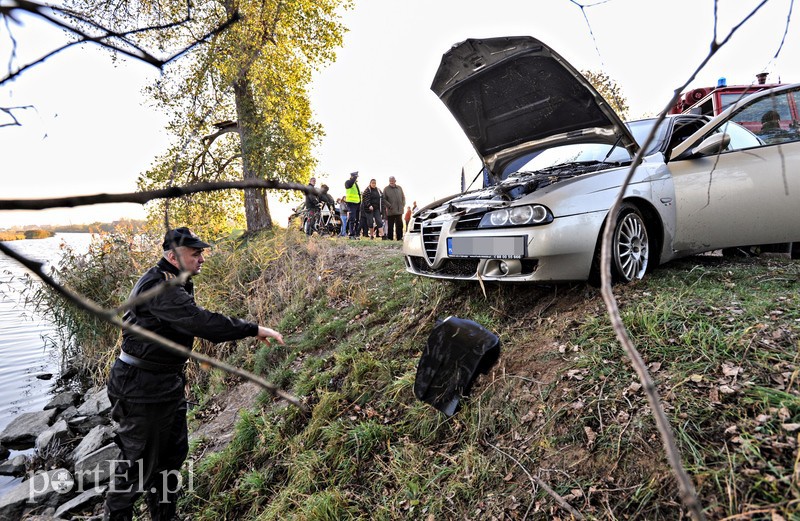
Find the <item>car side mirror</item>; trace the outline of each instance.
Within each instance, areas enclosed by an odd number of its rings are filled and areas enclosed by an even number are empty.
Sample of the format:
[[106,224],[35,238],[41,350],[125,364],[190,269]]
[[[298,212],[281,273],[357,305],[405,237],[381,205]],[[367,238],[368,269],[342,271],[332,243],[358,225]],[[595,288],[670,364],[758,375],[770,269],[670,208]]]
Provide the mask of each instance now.
[[718,154],[727,148],[731,139],[729,134],[725,133],[715,133],[702,141],[698,146],[694,147],[691,151],[691,156],[705,156]]

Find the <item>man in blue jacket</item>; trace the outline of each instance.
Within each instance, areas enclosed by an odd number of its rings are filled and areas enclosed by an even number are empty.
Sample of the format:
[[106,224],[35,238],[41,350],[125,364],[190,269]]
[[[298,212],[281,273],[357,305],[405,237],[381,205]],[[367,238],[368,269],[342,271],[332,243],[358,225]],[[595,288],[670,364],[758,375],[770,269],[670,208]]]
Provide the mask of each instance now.
[[[137,336],[126,329],[123,333],[121,353],[111,368],[107,389],[112,405],[112,418],[120,424],[116,434],[116,441],[122,452],[106,497],[104,520],[133,520],[133,504],[144,492],[153,521],[175,519],[177,492],[179,488],[179,470],[188,453],[184,365],[188,357]],[[136,305],[122,316],[126,322],[140,326],[191,350],[195,335],[215,343],[253,337],[267,344],[271,337],[283,345],[282,334],[260,325],[206,310],[195,303],[193,282],[190,277],[185,284],[167,284],[154,296]],[[209,246],[187,228],[183,227],[167,231],[163,244],[164,256],[138,280],[131,294],[132,298],[174,279],[185,270],[192,276],[199,274],[204,261],[203,250]]]

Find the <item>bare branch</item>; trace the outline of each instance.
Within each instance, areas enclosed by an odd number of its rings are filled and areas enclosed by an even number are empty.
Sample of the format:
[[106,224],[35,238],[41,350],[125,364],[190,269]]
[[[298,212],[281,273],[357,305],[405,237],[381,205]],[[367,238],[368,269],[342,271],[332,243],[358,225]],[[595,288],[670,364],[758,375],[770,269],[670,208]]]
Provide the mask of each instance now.
[[25,110],[34,108],[32,105],[24,105],[26,106],[6,107],[0,107],[0,111],[6,114],[13,121],[6,123],[0,123],[0,128],[10,126],[22,126],[13,111],[18,110]]
[[205,182],[184,186],[138,192],[112,194],[102,193],[101,194],[44,199],[6,199],[0,200],[0,210],[40,210],[52,208],[66,207],[70,208],[97,204],[120,203],[133,203],[144,204],[155,199],[174,198],[196,193],[235,189],[268,189],[295,190],[307,193],[311,192],[318,193],[320,191],[307,185],[299,183],[259,179],[249,179],[233,181]]
[[191,358],[203,364],[211,366],[254,382],[274,395],[306,411],[305,405],[297,398],[264,379],[248,371],[233,366],[209,356],[195,352],[139,326],[125,322],[118,317],[115,310],[107,310],[89,299],[76,294],[61,285],[43,271],[43,263],[31,260],[17,253],[4,242],[0,241],[0,252],[12,258],[33,272],[36,276],[53,289],[60,295],[82,309],[108,322],[132,333],[138,337],[155,343],[177,354]]
[[218,129],[215,133],[201,137],[201,141],[204,143],[208,142],[206,146],[206,149],[219,137],[224,134],[235,132],[238,132],[238,122],[230,121],[226,121],[214,124],[214,127]]
[[551,487],[540,478],[528,472],[522,463],[515,458],[498,447],[485,440],[484,441],[485,443],[501,454],[510,459],[518,466],[520,467],[530,480],[540,487],[556,501],[560,506],[571,514],[574,519],[585,519],[581,513],[573,507],[560,495]]
[[[172,286],[184,286],[190,277],[191,272],[184,270],[181,265],[181,273],[176,277],[155,286],[139,294],[128,299],[116,308],[108,310],[110,314],[117,315],[142,303],[144,303],[159,295]],[[177,256],[177,259],[180,263],[182,260],[180,256]]]
[[633,175],[655,135],[656,130],[670,108],[677,100],[680,94],[705,66],[719,49],[726,44],[739,29],[766,4],[767,0],[763,0],[738,24],[729,33],[721,42],[717,42],[716,27],[716,10],[717,4],[715,0],[715,22],[714,37],[708,54],[683,85],[675,89],[672,99],[661,112],[651,131],[637,153],[608,215],[603,232],[601,252],[601,292],[609,314],[614,331],[642,384],[659,431],[668,461],[676,477],[682,502],[694,520],[705,519],[701,504],[698,498],[692,481],[684,469],[674,435],[652,379],[642,358],[629,336],[620,316],[618,304],[612,292],[610,267],[612,235],[617,222],[617,214]]
[[[142,28],[124,32],[117,32],[99,25],[84,17],[55,6],[49,6],[26,0],[11,0],[11,5],[3,6],[0,10],[0,15],[14,20],[14,11],[24,11],[64,30],[71,35],[78,36],[77,40],[62,45],[36,60],[23,66],[0,79],[0,85],[15,78],[25,71],[72,46],[84,43],[96,43],[100,46],[152,65],[159,69],[215,35],[225,30],[240,19],[240,15],[236,11],[224,22],[182,49],[163,59],[159,59],[133,42],[129,37],[136,34],[149,31],[157,31],[183,24],[191,20],[190,4],[188,4],[186,18],[167,24]],[[81,28],[86,27],[99,31],[98,35],[89,34]]]

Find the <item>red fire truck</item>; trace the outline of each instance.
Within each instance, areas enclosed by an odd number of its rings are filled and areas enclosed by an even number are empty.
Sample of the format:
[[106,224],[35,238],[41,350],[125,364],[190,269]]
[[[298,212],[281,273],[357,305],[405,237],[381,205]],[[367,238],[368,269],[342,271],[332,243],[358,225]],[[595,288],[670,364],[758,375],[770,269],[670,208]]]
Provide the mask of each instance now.
[[[725,78],[720,78],[716,87],[703,87],[690,90],[682,94],[676,104],[669,112],[670,114],[691,113],[709,115],[717,115],[729,106],[750,94],[782,85],[782,83],[766,83],[768,73],[761,73],[756,75],[757,80],[755,84],[727,86]],[[775,99],[775,108],[781,128],[787,129],[794,122],[800,120],[798,107],[793,98],[786,96]],[[744,111],[733,119],[755,133],[760,132],[763,124],[765,115],[761,114],[752,114]]]

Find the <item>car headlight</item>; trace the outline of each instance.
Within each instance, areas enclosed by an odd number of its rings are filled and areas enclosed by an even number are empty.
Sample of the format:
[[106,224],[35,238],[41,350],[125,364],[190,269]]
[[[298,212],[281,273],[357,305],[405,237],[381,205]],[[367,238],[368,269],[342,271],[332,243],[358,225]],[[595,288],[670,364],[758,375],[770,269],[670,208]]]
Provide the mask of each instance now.
[[509,209],[503,209],[487,212],[481,220],[479,227],[483,228],[490,227],[500,227],[547,224],[553,220],[552,214],[546,207],[537,204],[514,207]]

